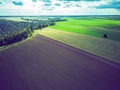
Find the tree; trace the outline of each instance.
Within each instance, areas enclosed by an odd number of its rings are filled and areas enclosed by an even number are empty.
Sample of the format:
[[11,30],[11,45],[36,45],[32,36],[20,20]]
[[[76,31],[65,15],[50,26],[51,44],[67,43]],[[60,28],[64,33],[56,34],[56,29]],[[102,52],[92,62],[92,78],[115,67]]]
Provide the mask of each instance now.
[[108,38],[108,35],[105,33],[103,36],[103,38]]

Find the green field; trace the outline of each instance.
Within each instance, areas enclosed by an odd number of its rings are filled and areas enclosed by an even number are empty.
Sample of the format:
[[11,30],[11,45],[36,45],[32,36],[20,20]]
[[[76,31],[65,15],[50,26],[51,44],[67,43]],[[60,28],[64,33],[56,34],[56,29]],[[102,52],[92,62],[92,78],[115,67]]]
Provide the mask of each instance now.
[[45,36],[54,40],[56,40],[71,46],[74,47],[75,47],[88,52],[99,56],[102,57],[107,58],[105,59],[111,60],[117,62],[119,62],[120,64],[120,42],[115,41],[107,39],[96,37],[83,34],[81,34],[70,32],[60,30],[48,28],[46,28],[42,30],[36,30],[34,34],[35,36],[35,34],[39,34]]
[[51,26],[48,28],[52,28],[57,30],[61,30],[65,31],[72,32],[80,34],[84,34],[98,37],[104,37],[102,36],[106,33],[108,35],[108,39],[119,41],[120,41],[120,21],[112,19],[111,20],[106,18],[96,18],[88,17],[86,18],[70,18],[66,19],[69,21],[59,22],[57,22],[55,26]]
[[[44,29],[40,31],[40,30],[35,31],[35,33],[38,33],[45,36],[69,45],[80,49],[97,55],[101,57],[107,58],[109,60],[115,61],[120,63],[120,44],[120,20],[119,20],[112,18],[102,17],[104,18],[96,17],[98,18],[90,17],[75,17],[73,18],[67,18],[67,21],[61,22],[57,22],[56,25],[52,26],[49,26],[49,28]],[[106,33],[108,36],[108,38],[103,38],[103,35]]]
[[[112,18],[111,19],[106,17],[72,17],[63,17],[68,20],[67,21],[59,22],[55,22],[57,23],[53,26],[48,26],[48,28],[42,29],[34,30],[33,36],[37,35],[35,34],[40,34],[47,37],[61,42],[69,45],[73,47],[75,47],[88,52],[113,61],[118,62],[120,63],[120,43],[120,19],[116,19]],[[21,22],[21,17],[17,18],[15,17],[11,18],[11,17],[7,19],[10,20],[17,21]],[[103,35],[106,33],[108,36],[108,38],[103,38]],[[4,46],[0,48],[2,51],[4,48]],[[39,17],[35,17],[33,18],[37,18]]]

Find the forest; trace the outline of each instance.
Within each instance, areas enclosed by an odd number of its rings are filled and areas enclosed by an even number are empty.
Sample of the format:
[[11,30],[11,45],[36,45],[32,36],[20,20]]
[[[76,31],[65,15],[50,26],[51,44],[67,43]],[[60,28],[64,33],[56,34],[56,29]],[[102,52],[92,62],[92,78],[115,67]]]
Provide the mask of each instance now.
[[5,20],[7,19],[0,19],[0,46],[2,46],[14,43],[22,40],[27,38],[28,37],[32,36],[33,31],[36,29],[42,30],[40,29],[50,26],[55,25],[55,22],[63,21],[67,21],[59,18],[49,18],[46,20],[33,19],[25,18],[20,18],[24,21],[17,22],[19,21]]

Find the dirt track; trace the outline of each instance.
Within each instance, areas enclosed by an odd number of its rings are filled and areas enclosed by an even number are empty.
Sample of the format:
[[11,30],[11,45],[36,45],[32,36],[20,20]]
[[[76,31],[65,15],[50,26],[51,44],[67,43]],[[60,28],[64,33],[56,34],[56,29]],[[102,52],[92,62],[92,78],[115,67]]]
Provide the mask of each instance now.
[[120,70],[119,65],[114,63],[112,64],[111,62],[109,63],[104,62],[104,59],[102,59],[96,56],[85,53],[81,51],[65,45],[45,38],[41,36],[37,36],[23,43],[18,46],[15,46],[0,52],[0,90],[120,90]]

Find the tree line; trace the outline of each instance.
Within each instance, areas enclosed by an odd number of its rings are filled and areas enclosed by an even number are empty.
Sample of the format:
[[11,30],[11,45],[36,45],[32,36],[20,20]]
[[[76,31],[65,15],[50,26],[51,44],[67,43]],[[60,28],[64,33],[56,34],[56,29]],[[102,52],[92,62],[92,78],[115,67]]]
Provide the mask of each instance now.
[[[55,25],[56,19],[54,20],[55,19],[41,20],[33,19],[35,20],[20,18],[26,20],[21,22],[7,20],[1,19],[0,20],[0,46],[2,46],[14,43],[22,40],[27,38],[32,35],[32,34],[35,29],[39,29],[41,30],[43,28],[47,27],[51,25]],[[61,20],[60,18],[59,20]]]

